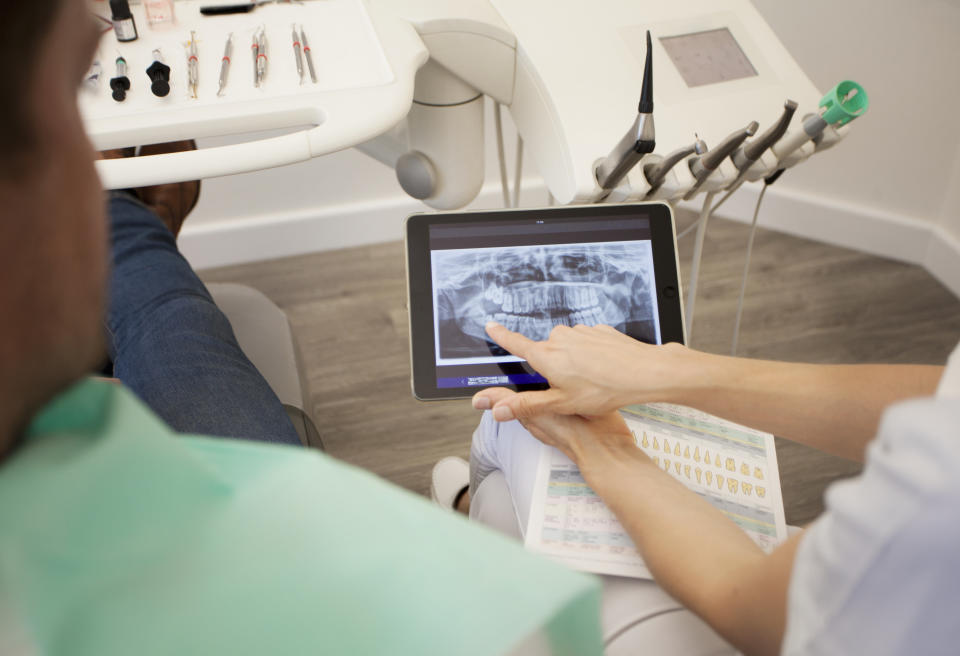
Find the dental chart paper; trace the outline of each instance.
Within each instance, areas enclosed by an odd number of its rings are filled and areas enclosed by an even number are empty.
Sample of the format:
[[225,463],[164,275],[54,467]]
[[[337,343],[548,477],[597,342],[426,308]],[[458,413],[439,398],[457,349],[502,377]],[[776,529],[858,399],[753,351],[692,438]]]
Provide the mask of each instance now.
[[[786,539],[787,533],[773,436],[688,408],[665,403],[626,407],[622,412],[639,448],[645,452],[655,464],[705,499],[740,527],[765,551],[769,551]],[[583,571],[640,578],[652,578],[629,536],[614,515],[585,482],[576,466],[557,449],[544,447],[541,452],[525,539],[526,547]]]

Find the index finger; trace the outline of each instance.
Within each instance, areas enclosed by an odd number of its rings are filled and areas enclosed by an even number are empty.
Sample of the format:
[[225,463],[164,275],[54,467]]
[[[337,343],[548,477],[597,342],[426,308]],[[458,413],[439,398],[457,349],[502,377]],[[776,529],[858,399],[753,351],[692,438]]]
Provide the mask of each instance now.
[[533,341],[519,333],[513,332],[497,322],[490,321],[485,324],[486,333],[499,345],[514,355],[529,360],[531,352],[537,342]]

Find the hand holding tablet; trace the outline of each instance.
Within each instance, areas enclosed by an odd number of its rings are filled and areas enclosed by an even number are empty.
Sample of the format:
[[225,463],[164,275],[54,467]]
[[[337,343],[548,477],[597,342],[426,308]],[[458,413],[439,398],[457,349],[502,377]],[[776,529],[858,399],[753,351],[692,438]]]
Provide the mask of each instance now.
[[492,320],[532,341],[546,340],[556,326],[586,326],[606,324],[635,339],[654,344],[683,340],[673,223],[669,206],[661,203],[422,215],[409,217],[406,228],[411,342],[414,395],[421,399],[464,398],[482,387],[503,386],[518,390],[545,389],[547,378],[526,360],[501,347],[486,334],[486,324]]

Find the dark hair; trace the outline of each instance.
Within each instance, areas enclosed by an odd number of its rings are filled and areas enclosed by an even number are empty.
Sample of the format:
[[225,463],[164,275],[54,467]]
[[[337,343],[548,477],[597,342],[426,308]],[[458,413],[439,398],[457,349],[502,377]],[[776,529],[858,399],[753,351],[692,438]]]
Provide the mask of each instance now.
[[[0,61],[9,63],[4,73],[5,81],[0,99],[0,160],[10,164],[13,171],[18,168],[11,160],[18,159],[34,145],[35,135],[28,103],[34,78],[36,59],[28,55],[41,47],[65,0],[0,0]],[[4,174],[9,170],[6,163],[3,168]]]

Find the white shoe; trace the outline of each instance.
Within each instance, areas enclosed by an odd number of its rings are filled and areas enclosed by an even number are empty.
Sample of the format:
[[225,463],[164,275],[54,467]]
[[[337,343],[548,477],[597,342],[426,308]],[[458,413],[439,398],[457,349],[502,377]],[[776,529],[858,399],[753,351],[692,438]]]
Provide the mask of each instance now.
[[469,464],[463,458],[455,457],[445,457],[436,463],[432,471],[431,488],[431,499],[436,503],[447,510],[455,510],[454,504],[469,486]]

